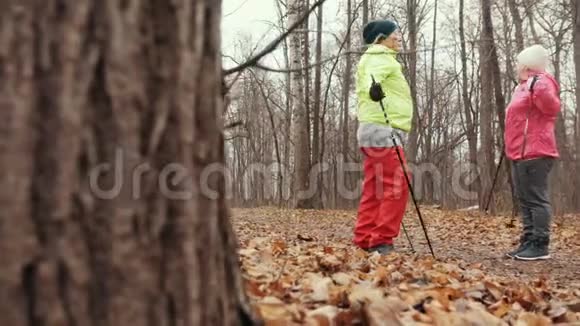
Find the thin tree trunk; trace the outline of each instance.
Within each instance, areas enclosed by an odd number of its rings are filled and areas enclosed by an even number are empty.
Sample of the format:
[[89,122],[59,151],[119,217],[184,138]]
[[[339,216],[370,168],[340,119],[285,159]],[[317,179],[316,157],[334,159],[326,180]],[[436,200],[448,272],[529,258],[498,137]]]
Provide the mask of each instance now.
[[[342,139],[342,152],[345,160],[348,160],[349,126],[350,89],[351,88],[352,72],[352,64],[351,55],[345,56],[346,65],[343,84],[343,106]],[[352,0],[347,0],[347,7],[346,42],[345,49],[346,53],[350,53],[352,46],[350,25],[351,27],[352,11]]]
[[[576,211],[580,210],[580,137],[580,104],[580,89],[576,88],[575,92],[577,105],[576,105],[575,136],[576,163],[575,166],[575,194],[574,201],[576,205]],[[576,77],[576,84],[580,86],[580,0],[572,0],[572,5],[574,9],[574,57]]]
[[412,129],[409,135],[409,143],[407,156],[410,163],[416,163],[418,151],[419,125],[419,116],[417,102],[417,55],[416,51],[417,47],[418,26],[417,25],[417,9],[418,5],[417,0],[407,0],[407,13],[408,23],[409,45],[408,66],[409,72],[408,72],[412,98],[413,100],[413,110]]
[[482,191],[483,195],[480,201],[480,209],[484,209],[486,203],[485,200],[491,189],[491,184],[494,172],[494,159],[493,146],[494,140],[492,127],[493,97],[494,89],[493,80],[494,76],[493,69],[493,50],[494,45],[493,36],[493,27],[491,19],[491,5],[490,0],[481,0],[482,16],[483,26],[481,36],[480,52],[481,70],[481,92],[480,96],[481,108],[481,148],[484,160],[480,160],[480,172],[482,184]]
[[[285,98],[286,112],[285,119],[286,125],[291,125],[292,121],[292,109],[293,105],[292,84],[292,76],[290,72],[285,75]],[[285,171],[289,170],[291,159],[291,149],[293,145],[291,141],[291,132],[286,132],[284,139],[284,162],[283,166],[286,167]],[[289,42],[287,37],[283,42],[283,52],[285,65],[287,70],[291,68]],[[284,26],[284,19],[285,15],[282,8],[280,1],[276,1],[278,14],[280,21],[280,25]],[[291,189],[293,186],[293,180],[290,175],[284,175],[283,183],[284,185],[284,189]],[[288,198],[285,194],[281,194],[284,198]]]
[[366,26],[369,21],[369,0],[363,0],[362,3],[362,13],[363,11],[362,20],[362,25],[363,27]]
[[[439,1],[435,0],[434,4],[433,25],[432,29],[433,35],[430,65],[429,86],[429,99],[427,113],[426,111],[427,127],[425,141],[425,158],[432,158],[431,151],[432,153],[432,136],[434,132],[433,120],[435,107],[435,51],[437,40],[437,24],[438,2]],[[426,202],[432,202],[434,198],[433,194],[435,190],[434,180],[431,174],[426,180],[424,197]]]
[[[5,3],[0,13],[0,62],[0,150],[0,219],[6,227],[0,227],[0,251],[3,257],[0,272],[0,324],[13,326],[46,325],[120,326],[125,325],[239,325],[242,292],[234,234],[228,219],[224,177],[214,173],[205,183],[213,193],[203,192],[198,181],[204,168],[224,162],[221,115],[223,111],[220,41],[221,1],[209,0],[185,1],[46,1]],[[190,28],[201,24],[205,29]]]
[[[472,167],[477,166],[477,124],[476,122],[477,118],[472,115],[471,100],[468,89],[468,78],[467,55],[464,24],[464,0],[459,0],[459,26],[461,49],[462,77],[462,95],[466,124],[466,132],[468,141],[469,159]],[[479,196],[480,203],[482,199],[482,194],[479,177],[472,182],[471,189],[478,192]]]
[[[572,157],[568,145],[565,121],[563,112],[560,111],[556,123],[556,136],[558,147],[562,155],[562,161],[558,162],[555,167],[553,172],[554,176],[552,186],[557,189],[556,193],[563,194],[570,194],[569,190],[571,186],[570,180],[564,176],[565,171],[571,171],[572,167]],[[554,55],[553,66],[554,64],[554,76],[557,81],[561,82],[561,46],[562,39],[555,39],[556,51]],[[554,195],[553,198],[554,213],[557,214],[561,213],[568,205],[572,200],[571,196],[563,195]]]
[[[512,19],[513,24],[515,28],[515,33],[516,49],[519,54],[524,48],[524,41],[523,24],[523,20],[520,14],[518,5],[516,0],[507,0],[509,9]],[[512,55],[509,52],[508,55]],[[509,41],[506,42],[510,43]]]
[[[311,117],[311,76],[310,69],[305,69],[304,74],[304,101],[305,109],[307,120],[306,124],[307,136],[307,143],[306,150],[309,154],[307,158],[308,162],[308,166],[311,166],[311,157],[310,155],[312,146],[311,141],[311,123],[310,125]],[[302,44],[304,56],[304,67],[310,67],[310,40],[309,23],[309,19],[306,19],[303,29],[304,29],[304,39]],[[302,0],[306,3],[303,4],[303,12],[307,10],[310,6],[310,0]]]
[[[493,29],[493,25],[490,25],[491,29],[491,40],[489,41],[491,60],[491,69],[493,77],[494,92],[495,100],[496,112],[498,119],[500,129],[499,138],[502,139],[502,145],[503,143],[503,136],[505,132],[505,111],[506,103],[502,87],[502,81],[499,61],[497,53],[497,49],[494,38]],[[512,207],[512,213],[515,213],[518,204],[515,192],[511,173],[512,165],[511,161],[505,160],[503,167],[508,180],[508,184],[510,188]],[[483,18],[487,18],[487,13],[485,13]],[[496,185],[495,189],[499,189],[499,185]],[[503,151],[503,145],[499,150]],[[491,23],[491,15],[489,18]]]
[[[313,163],[312,166],[316,166],[321,162],[320,151],[320,144],[321,140],[320,135],[320,116],[322,96],[322,65],[318,65],[315,69],[314,94],[313,131],[312,144],[313,144],[312,159]],[[321,5],[318,10],[317,27],[316,60],[316,62],[322,62],[322,44],[323,38],[322,34],[324,21],[323,16],[323,5]],[[316,190],[313,206],[316,208],[322,208],[322,198],[321,196],[322,178],[320,175],[316,180]]]
[[541,44],[541,41],[535,27],[535,22],[533,12],[533,6],[527,6],[527,15],[529,23],[531,33],[535,44]]

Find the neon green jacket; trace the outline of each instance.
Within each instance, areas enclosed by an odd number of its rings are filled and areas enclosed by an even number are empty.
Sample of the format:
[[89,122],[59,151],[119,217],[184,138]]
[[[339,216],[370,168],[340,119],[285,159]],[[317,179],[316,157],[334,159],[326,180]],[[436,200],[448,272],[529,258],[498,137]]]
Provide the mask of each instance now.
[[409,133],[412,124],[413,110],[413,103],[410,88],[403,74],[401,65],[396,59],[397,52],[382,45],[375,44],[370,46],[361,59],[359,63],[356,78],[356,91],[358,99],[358,118],[359,122],[368,123],[373,123],[386,125],[385,118],[379,103],[373,102],[370,98],[369,91],[372,81],[371,75],[373,75],[376,81],[381,83],[386,96],[383,100],[391,126]]

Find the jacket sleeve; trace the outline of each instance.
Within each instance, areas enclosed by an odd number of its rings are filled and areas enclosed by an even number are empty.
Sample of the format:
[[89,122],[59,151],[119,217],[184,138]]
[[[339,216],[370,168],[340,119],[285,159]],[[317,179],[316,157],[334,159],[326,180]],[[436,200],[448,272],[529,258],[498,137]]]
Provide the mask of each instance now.
[[536,83],[533,88],[533,95],[532,99],[535,106],[537,108],[543,113],[547,115],[554,116],[558,114],[560,110],[561,105],[558,86],[552,81],[546,78],[540,78]]
[[373,65],[372,69],[373,75],[376,81],[380,83],[382,87],[384,92],[388,95],[388,91],[387,87],[385,83],[389,77],[394,73],[397,66],[395,65],[389,60],[381,59],[383,60],[376,60]]

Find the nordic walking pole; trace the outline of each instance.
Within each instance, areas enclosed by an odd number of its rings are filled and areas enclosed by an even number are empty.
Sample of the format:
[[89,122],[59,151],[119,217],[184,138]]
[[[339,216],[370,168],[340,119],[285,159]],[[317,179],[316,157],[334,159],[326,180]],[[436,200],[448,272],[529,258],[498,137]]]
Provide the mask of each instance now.
[[406,228],[406,227],[403,220],[402,223],[403,230],[408,241],[412,252],[415,253],[417,253],[416,252],[412,243],[412,240],[411,240]]
[[[431,253],[435,259],[435,255],[422,215],[414,193],[414,191],[407,172],[405,166],[402,156],[399,150],[397,142],[393,132],[391,134],[391,138],[400,163],[412,198],[423,230]],[[385,118],[385,122],[389,125],[390,123],[383,102],[385,95],[380,84],[375,81],[374,76],[371,75],[372,81],[372,85],[369,93],[372,100],[376,102],[379,102]],[[403,223],[404,230],[406,234],[406,230]],[[411,244],[408,234],[407,236],[407,237]]]
[[497,181],[505,155],[505,150],[503,150],[500,159],[495,175],[492,185],[485,208],[485,212],[488,213],[495,186],[496,186]]

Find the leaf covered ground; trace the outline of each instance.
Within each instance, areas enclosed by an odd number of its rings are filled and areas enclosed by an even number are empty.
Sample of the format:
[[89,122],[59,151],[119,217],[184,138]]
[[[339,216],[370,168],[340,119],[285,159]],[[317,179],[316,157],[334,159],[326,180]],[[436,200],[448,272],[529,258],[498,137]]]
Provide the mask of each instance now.
[[580,224],[575,216],[567,216],[556,220],[553,230],[552,260],[540,262],[519,262],[504,258],[504,253],[516,244],[519,232],[519,223],[513,223],[509,217],[489,217],[476,212],[450,212],[434,209],[423,209],[436,256],[434,260],[430,255],[415,213],[409,212],[404,220],[417,252],[412,252],[403,233],[396,243],[398,253],[384,257],[366,253],[350,244],[356,211],[303,211],[262,208],[233,210],[233,220],[240,242],[240,255],[248,295],[257,314],[269,325],[539,325],[580,325]]

